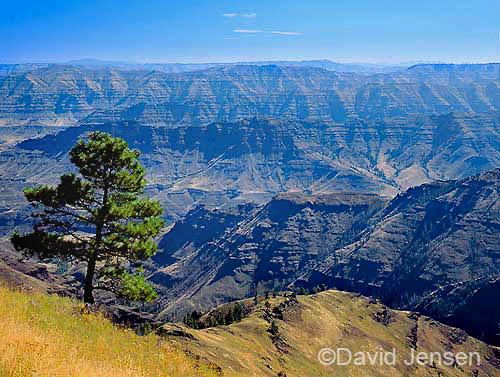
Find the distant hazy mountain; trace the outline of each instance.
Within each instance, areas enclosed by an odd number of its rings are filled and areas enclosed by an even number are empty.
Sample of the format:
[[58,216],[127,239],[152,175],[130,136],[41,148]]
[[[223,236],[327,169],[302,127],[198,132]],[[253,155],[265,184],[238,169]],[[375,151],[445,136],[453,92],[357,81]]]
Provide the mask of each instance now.
[[141,63],[137,63],[125,61],[114,61],[94,59],[89,58],[87,59],[83,59],[71,60],[63,64],[79,66],[96,66],[111,67],[117,65],[127,66],[140,64]]
[[196,71],[220,67],[228,67],[242,65],[253,65],[257,66],[274,65],[286,67],[315,67],[333,71],[344,72],[350,72],[366,74],[385,73],[399,71],[414,64],[399,64],[395,65],[373,64],[367,64],[359,63],[355,64],[345,63],[338,63],[327,60],[282,61],[254,61],[242,62],[220,63],[140,63],[116,61],[106,61],[94,59],[82,59],[80,60],[71,60],[65,64],[90,68],[97,67],[104,67],[128,70],[156,70],[168,73],[175,73]]
[[198,71],[214,68],[227,67],[243,65],[253,65],[257,66],[274,65],[286,67],[313,67],[340,72],[350,72],[362,74],[371,74],[395,72],[414,65],[405,63],[392,65],[365,63],[338,63],[327,60],[282,61],[256,61],[242,62],[220,63],[140,63],[124,61],[111,61],[95,59],[79,59],[77,60],[71,60],[65,63],[44,63],[0,64],[0,76],[16,73],[28,72],[36,69],[50,66],[65,65],[79,67],[89,69],[99,69],[110,68],[122,70],[149,71],[158,71],[168,73],[178,73]]
[[406,117],[414,115],[433,115],[453,112],[478,113],[500,111],[500,64],[482,65],[423,65],[392,73],[367,76],[351,73],[329,71],[321,68],[241,65],[237,66],[213,68],[201,71],[173,74],[156,71],[121,71],[109,68],[93,69],[70,66],[52,66],[25,73],[11,74],[0,78],[0,124],[9,125],[29,124],[42,125],[62,124],[74,125],[89,117],[93,122],[135,120],[149,125],[206,124],[216,121],[232,121],[257,116],[267,116],[281,119],[285,118],[337,123],[359,119],[383,119],[387,117]]
[[27,72],[41,68],[47,67],[52,64],[40,63],[33,63],[11,64],[1,64],[0,62],[0,76],[8,75],[11,74]]

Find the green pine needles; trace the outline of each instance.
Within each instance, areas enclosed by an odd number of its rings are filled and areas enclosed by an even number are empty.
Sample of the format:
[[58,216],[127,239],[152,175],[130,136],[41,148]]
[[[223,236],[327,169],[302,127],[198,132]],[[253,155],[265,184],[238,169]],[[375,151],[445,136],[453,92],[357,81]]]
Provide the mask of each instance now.
[[37,210],[32,214],[37,220],[32,232],[23,235],[15,234],[10,238],[16,249],[30,255],[36,255],[43,260],[67,260],[75,262],[86,262],[87,268],[84,286],[84,303],[94,303],[94,290],[106,290],[121,298],[137,301],[150,301],[156,299],[156,293],[151,285],[144,278],[140,263],[155,254],[158,248],[153,238],[160,233],[164,223],[161,217],[162,209],[159,202],[143,197],[145,183],[145,169],[138,161],[139,152],[129,148],[125,141],[102,132],[92,132],[86,141],[80,140],[70,151],[71,162],[78,168],[80,174],[66,174],[60,177],[60,183],[56,186],[41,186],[25,189],[25,197]]

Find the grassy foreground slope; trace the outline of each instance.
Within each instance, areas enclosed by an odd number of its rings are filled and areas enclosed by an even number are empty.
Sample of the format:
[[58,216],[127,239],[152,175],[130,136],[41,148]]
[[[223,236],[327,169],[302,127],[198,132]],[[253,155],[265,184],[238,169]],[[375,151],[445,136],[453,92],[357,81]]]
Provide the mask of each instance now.
[[[466,335],[464,331],[445,326],[428,318],[407,312],[390,310],[379,303],[364,297],[337,291],[327,291],[308,296],[270,298],[270,308],[266,309],[264,298],[243,321],[226,326],[197,330],[178,325],[164,325],[165,333],[170,334],[179,334],[183,336],[169,336],[191,352],[215,363],[221,367],[225,376],[263,376],[309,377],[330,376],[341,377],[370,376],[438,376],[442,377],[479,376],[500,376],[499,350]],[[395,366],[368,365],[324,366],[318,362],[318,352],[325,347],[335,349],[342,347],[349,348],[353,353],[359,351],[371,352],[396,350],[397,357]],[[437,352],[441,354],[452,352],[455,356],[460,352],[479,352],[481,365],[451,366],[442,365],[408,366],[403,362],[411,359],[412,348],[416,352]],[[273,336],[268,331],[273,319],[278,327],[278,336]],[[251,300],[245,300],[247,307],[252,306]],[[224,306],[216,310],[224,310]]]
[[29,293],[16,291],[0,286],[0,377],[11,377],[38,376],[63,377],[82,376],[89,377],[128,376],[132,377],[161,376],[191,376],[201,377],[215,376],[219,373],[203,364],[198,365],[190,358],[163,339],[153,335],[141,337],[129,330],[123,330],[113,325],[101,315],[81,314],[82,305],[69,299],[43,293]]
[[[308,296],[270,298],[267,307],[262,297],[256,306],[249,300],[245,300],[246,307],[251,308],[249,315],[240,322],[201,330],[196,330],[177,324],[164,325],[163,335],[138,336],[131,331],[116,327],[100,315],[81,315],[81,304],[69,299],[43,293],[28,293],[0,287],[0,377],[48,376],[53,377],[163,376],[198,377],[221,375],[213,364],[220,366],[224,376],[276,376],[296,377],[347,376],[438,376],[442,377],[481,376],[500,376],[499,350],[466,335],[463,331],[445,326],[426,317],[399,311],[393,311],[374,301],[344,292],[328,291]],[[318,351],[326,347],[333,348],[344,347],[353,350],[371,352],[396,349],[397,358],[395,366],[368,365],[324,366],[317,361]],[[409,360],[412,348],[418,352],[453,352],[479,352],[481,365],[444,365],[408,366],[402,361]],[[277,325],[277,333],[271,334],[268,330],[273,320]],[[228,304],[216,310],[223,311],[235,304]],[[199,357],[188,357],[181,349]]]

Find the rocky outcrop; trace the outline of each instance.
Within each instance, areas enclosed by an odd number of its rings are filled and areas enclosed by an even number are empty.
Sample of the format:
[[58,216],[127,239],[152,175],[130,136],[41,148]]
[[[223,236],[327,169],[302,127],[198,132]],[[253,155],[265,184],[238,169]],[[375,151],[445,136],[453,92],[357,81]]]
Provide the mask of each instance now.
[[42,263],[34,259],[30,259],[22,256],[16,251],[10,242],[6,241],[0,240],[0,284],[10,286],[19,289],[42,291],[64,295],[76,295],[79,284],[75,282],[74,278],[68,275],[64,275],[57,270],[57,266],[53,264]]
[[40,139],[29,139],[0,154],[0,180],[4,189],[0,194],[0,206],[3,210],[0,216],[0,230],[4,234],[28,221],[29,212],[21,192],[26,186],[45,183],[54,185],[59,176],[72,169],[67,153],[80,137],[93,130],[102,130],[124,138],[131,147],[139,149],[142,153],[141,160],[148,170],[147,194],[161,201],[169,219],[173,220],[183,215],[192,207],[199,204],[214,206],[221,205],[229,201],[235,204],[249,202],[264,203],[279,192],[294,190],[340,190],[374,192],[394,190],[389,184],[371,172],[355,169],[314,150],[319,141],[306,139],[310,136],[314,137],[321,128],[307,130],[308,125],[295,122],[280,122],[255,119],[238,123],[224,124],[214,124],[204,127],[189,127],[167,128],[147,127],[135,122],[127,122],[71,127],[55,136],[50,135]]

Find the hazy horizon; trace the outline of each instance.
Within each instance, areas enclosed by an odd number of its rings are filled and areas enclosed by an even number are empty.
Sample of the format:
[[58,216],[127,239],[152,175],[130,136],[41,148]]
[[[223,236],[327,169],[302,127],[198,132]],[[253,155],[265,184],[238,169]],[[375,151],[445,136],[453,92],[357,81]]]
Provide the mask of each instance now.
[[500,3],[490,0],[479,0],[473,3],[462,0],[422,1],[415,3],[397,3],[387,0],[374,3],[366,0],[356,2],[317,0],[309,3],[302,0],[277,1],[231,2],[225,0],[177,1],[123,2],[116,0],[63,1],[43,2],[29,0],[23,3],[7,2],[0,17],[0,41],[2,45],[1,63],[63,63],[71,60],[88,59],[158,63],[224,63],[254,61],[290,61],[327,59],[339,63],[392,65],[406,62],[421,61],[456,63],[483,63],[500,61]]
[[281,59],[238,60],[214,61],[145,61],[111,60],[96,58],[76,58],[63,61],[2,61],[0,58],[0,64],[78,64],[89,64],[102,65],[123,64],[121,65],[171,64],[187,65],[220,64],[250,63],[273,62],[318,62],[322,61],[345,65],[388,66],[408,66],[422,64],[500,64],[500,61],[436,61],[428,60],[385,62],[357,61],[343,61],[325,58],[311,59],[289,59],[285,58]]

